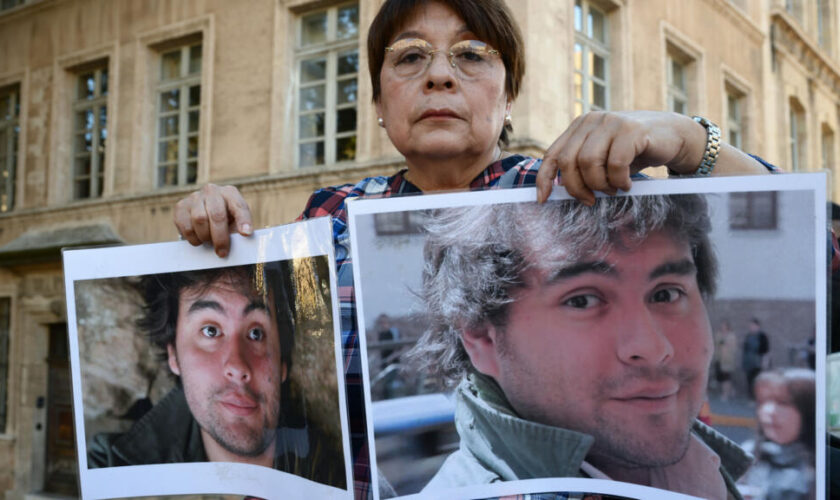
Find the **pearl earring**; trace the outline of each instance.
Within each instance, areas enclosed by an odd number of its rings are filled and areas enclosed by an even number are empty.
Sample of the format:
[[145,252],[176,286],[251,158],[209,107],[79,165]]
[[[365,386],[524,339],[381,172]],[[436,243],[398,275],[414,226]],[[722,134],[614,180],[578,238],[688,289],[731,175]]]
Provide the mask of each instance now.
[[379,117],[377,120],[379,126],[384,128],[385,126],[385,125],[384,121],[382,117]]
[[506,114],[505,118],[504,119],[504,126],[507,127],[511,127],[512,125],[512,118],[510,114]]

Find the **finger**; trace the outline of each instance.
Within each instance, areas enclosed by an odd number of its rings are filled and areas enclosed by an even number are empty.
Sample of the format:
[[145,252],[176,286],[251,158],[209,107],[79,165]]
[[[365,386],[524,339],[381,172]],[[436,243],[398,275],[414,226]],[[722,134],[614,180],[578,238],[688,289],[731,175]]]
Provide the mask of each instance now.
[[232,229],[244,236],[250,236],[253,231],[252,220],[250,210],[247,203],[237,188],[233,186],[225,186],[221,188],[221,194],[225,201],[227,209],[232,226]]
[[220,257],[224,257],[228,254],[230,245],[229,226],[229,215],[227,209],[227,205],[224,199],[220,194],[215,196],[204,197],[204,207],[208,218],[209,234],[209,239],[212,243],[216,253]]
[[588,189],[605,192],[609,194],[615,194],[615,189],[609,184],[607,176],[607,164],[609,152],[612,143],[619,131],[620,123],[617,119],[605,117],[597,127],[590,130],[581,145],[577,157],[577,168],[580,172],[584,183]]
[[631,177],[631,165],[639,154],[645,148],[640,145],[641,138],[637,135],[630,133],[620,133],[613,141],[609,151],[609,155],[607,161],[607,176],[609,184],[613,187],[625,191],[629,191],[632,184]]
[[199,246],[202,242],[197,236],[192,226],[190,219],[190,211],[189,207],[190,203],[190,197],[179,200],[176,204],[174,216],[174,223],[180,235],[191,244],[194,246]]
[[566,144],[579,125],[582,117],[577,117],[569,126],[554,142],[546,151],[542,164],[538,171],[536,180],[537,192],[537,200],[539,204],[545,202],[550,195],[559,171],[559,165],[557,162],[557,157],[560,151],[564,149]]
[[195,192],[190,196],[189,217],[191,225],[196,237],[200,243],[210,241],[211,237],[208,215],[206,211],[204,200],[207,194],[212,190],[205,186],[199,191]]
[[603,113],[589,113],[583,117],[567,139],[563,148],[556,153],[556,160],[562,181],[568,193],[575,198],[588,205],[594,204],[595,198],[593,191],[587,185],[578,164],[578,158],[583,146],[591,132],[599,126],[603,118]]

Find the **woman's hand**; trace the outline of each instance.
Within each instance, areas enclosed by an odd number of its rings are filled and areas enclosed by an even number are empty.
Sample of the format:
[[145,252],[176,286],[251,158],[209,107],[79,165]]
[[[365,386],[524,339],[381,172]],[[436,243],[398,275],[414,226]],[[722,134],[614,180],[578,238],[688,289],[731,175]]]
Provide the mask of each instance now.
[[230,233],[237,232],[247,237],[252,234],[251,214],[248,205],[237,188],[233,186],[220,186],[209,183],[175,204],[174,219],[175,225],[182,237],[195,246],[211,241],[217,255],[224,257],[228,254],[230,245]]
[[[619,190],[630,190],[631,176],[646,167],[663,165],[680,174],[690,174],[696,171],[703,157],[707,138],[706,129],[688,116],[667,112],[645,111],[626,112],[590,112],[575,119],[568,128],[548,149],[537,176],[538,202],[543,202],[548,198],[558,172],[562,183],[570,195],[591,206],[595,201],[594,190],[614,194]],[[758,162],[734,148],[723,144],[713,173],[767,173],[766,169]]]

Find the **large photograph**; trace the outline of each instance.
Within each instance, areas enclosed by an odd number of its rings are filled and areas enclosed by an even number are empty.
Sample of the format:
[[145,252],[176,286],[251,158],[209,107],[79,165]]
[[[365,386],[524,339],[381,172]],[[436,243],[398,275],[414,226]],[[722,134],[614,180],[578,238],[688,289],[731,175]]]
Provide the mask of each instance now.
[[630,194],[598,198],[591,208],[570,199],[558,189],[548,203],[539,206],[531,189],[353,202],[350,211],[360,326],[364,347],[371,447],[380,497],[422,494],[442,496],[472,486],[539,478],[582,477],[619,481],[705,498],[724,498],[735,489],[748,498],[766,498],[781,490],[789,498],[823,498],[824,430],[826,231],[825,174],[636,182]]
[[[328,221],[281,227],[257,234],[253,243],[243,243],[227,261],[214,260],[211,248],[190,248],[185,242],[76,251],[65,254],[75,320],[70,330],[72,351],[83,497],[178,493],[182,491],[274,496],[280,491],[291,491],[292,497],[348,497],[350,483],[347,433],[344,420],[343,374],[334,319],[333,265],[331,253],[323,250],[331,245]],[[199,257],[186,267],[172,258],[187,251]],[[176,481],[149,480],[162,472],[179,475]],[[90,267],[95,262],[119,262],[105,270]],[[113,482],[115,478],[130,479],[132,486]],[[201,483],[201,488],[184,489],[184,483]],[[285,250],[270,256],[273,245]]]

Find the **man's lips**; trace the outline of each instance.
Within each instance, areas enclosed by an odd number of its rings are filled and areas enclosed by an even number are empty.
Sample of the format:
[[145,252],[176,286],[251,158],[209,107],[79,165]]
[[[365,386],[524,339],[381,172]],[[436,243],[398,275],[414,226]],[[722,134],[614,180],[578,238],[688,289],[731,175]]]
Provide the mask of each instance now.
[[451,110],[446,108],[440,109],[431,109],[427,110],[421,114],[419,120],[432,119],[461,119],[460,115],[455,112]]
[[255,400],[249,397],[237,394],[228,394],[221,399],[220,402],[223,407],[236,415],[245,416],[252,414],[257,410],[259,406]]
[[644,410],[649,410],[653,411],[666,409],[676,400],[676,396],[679,391],[679,385],[673,384],[667,384],[663,385],[654,385],[636,388],[631,390],[624,391],[611,399],[620,403],[629,405]]

